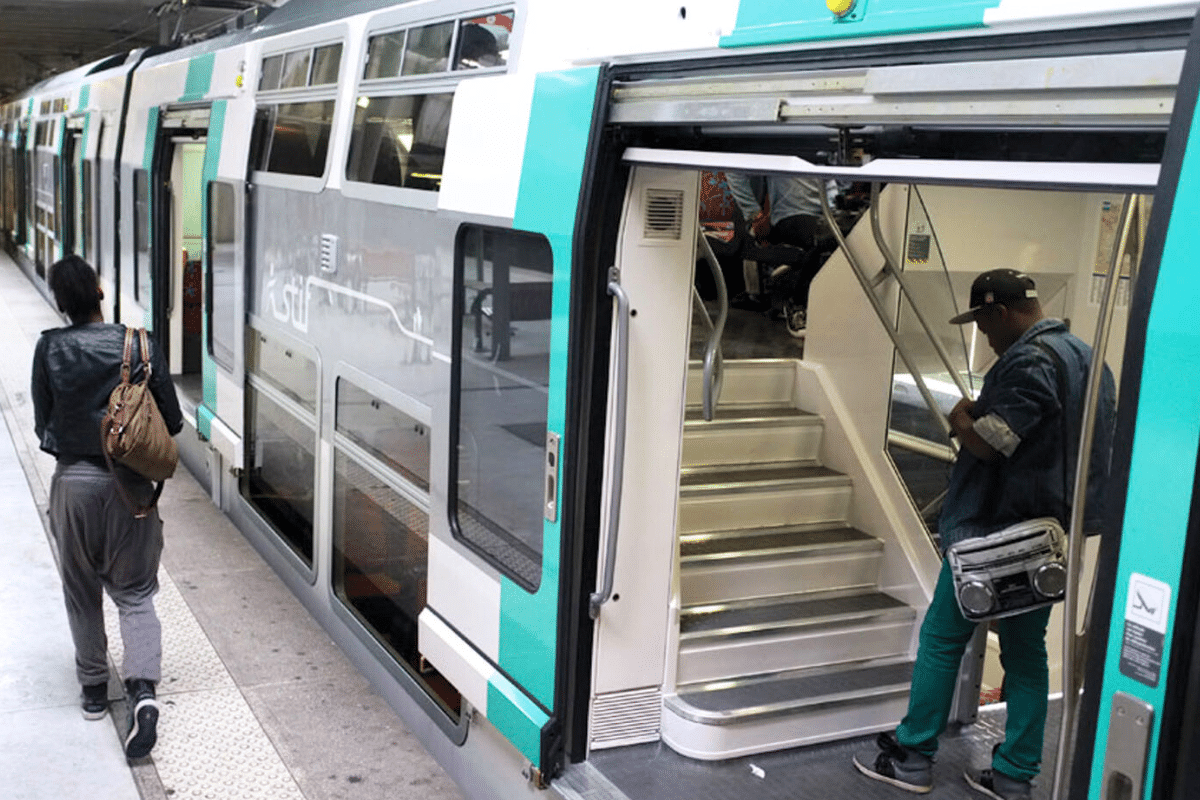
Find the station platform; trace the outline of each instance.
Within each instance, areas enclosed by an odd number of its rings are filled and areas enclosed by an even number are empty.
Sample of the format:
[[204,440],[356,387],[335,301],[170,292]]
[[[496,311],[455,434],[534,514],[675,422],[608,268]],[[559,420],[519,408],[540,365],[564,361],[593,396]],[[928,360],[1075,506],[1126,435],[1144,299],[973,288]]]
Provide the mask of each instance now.
[[[124,702],[114,702],[109,717],[85,722],[80,712],[73,652],[47,523],[47,497],[55,460],[37,448],[29,390],[31,359],[40,331],[65,323],[11,259],[0,252],[0,467],[0,514],[5,518],[5,550],[0,566],[0,766],[6,800],[191,800],[404,800],[408,798],[462,798],[459,789],[335,645],[184,468],[168,482],[160,503],[165,542],[156,606],[163,626],[163,678],[157,689],[161,709],[157,745],[149,758],[128,763],[121,747],[128,724]],[[121,643],[114,606],[105,598],[112,675],[109,698],[120,698]]]

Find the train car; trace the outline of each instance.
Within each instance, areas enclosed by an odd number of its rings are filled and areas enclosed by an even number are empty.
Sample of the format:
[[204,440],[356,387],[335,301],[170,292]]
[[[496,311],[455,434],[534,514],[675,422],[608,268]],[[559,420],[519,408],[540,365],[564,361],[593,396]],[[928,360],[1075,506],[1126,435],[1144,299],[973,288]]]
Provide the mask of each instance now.
[[[1102,351],[1120,383],[1113,486],[1103,537],[1072,530],[1072,560],[1085,564],[1053,626],[1053,686],[1065,733],[1051,731],[1038,797],[1193,797],[1195,622],[1200,598],[1192,518],[1198,444],[1190,243],[1195,159],[1189,144],[1199,70],[1194,0],[933,3],[922,0],[619,2],[593,8],[553,0],[289,1],[254,27],[172,49],[138,51],[54,77],[1,107],[0,224],[8,247],[38,286],[54,259],[78,251],[99,268],[109,318],[150,329],[166,352],[189,423],[180,438],[184,463],[470,797],[776,796],[790,764],[816,775],[787,786],[792,797],[862,792],[844,743],[894,726],[905,711],[918,630],[940,567],[935,514],[955,452],[939,420],[958,397],[974,395],[993,357],[973,329],[949,325],[978,272],[1016,266],[1035,278],[1045,308]],[[806,180],[823,197],[823,248],[761,247],[729,187]],[[1002,686],[985,626],[963,667],[953,720],[970,724]],[[744,287],[759,309],[730,308],[730,286]],[[806,299],[792,278],[819,266]]]

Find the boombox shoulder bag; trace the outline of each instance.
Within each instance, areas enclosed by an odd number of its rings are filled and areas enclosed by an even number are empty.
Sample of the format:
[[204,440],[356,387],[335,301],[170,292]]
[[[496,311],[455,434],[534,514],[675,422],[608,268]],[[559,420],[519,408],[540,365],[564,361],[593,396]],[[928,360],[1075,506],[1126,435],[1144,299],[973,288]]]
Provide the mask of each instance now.
[[[114,473],[121,496],[136,518],[144,518],[155,505],[163,488],[163,481],[173,475],[178,462],[178,448],[168,430],[149,387],[152,372],[146,330],[138,329],[144,379],[137,383],[130,382],[134,330],[126,328],[120,382],[110,395],[107,410],[101,425],[102,448],[108,465]],[[144,508],[136,508],[116,474],[113,461],[121,463],[149,480],[159,482],[150,501]]]
[[1064,597],[1067,583],[1065,534],[1057,519],[1047,517],[1022,522],[985,536],[963,540],[951,546],[945,553],[951,569],[955,598],[964,617],[971,621],[980,622],[1019,614],[1057,602]]

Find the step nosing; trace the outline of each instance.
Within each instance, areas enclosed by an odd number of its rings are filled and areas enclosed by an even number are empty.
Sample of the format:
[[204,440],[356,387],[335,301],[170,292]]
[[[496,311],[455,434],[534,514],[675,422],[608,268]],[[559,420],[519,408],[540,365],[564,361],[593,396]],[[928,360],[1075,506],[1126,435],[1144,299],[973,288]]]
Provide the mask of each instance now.
[[847,629],[859,627],[864,623],[902,623],[914,621],[916,611],[907,607],[898,608],[824,615],[754,624],[750,623],[694,631],[680,632],[679,639],[681,643],[696,644],[713,641],[753,638],[771,639],[794,632],[813,631],[823,629]]
[[798,698],[770,703],[725,709],[711,709],[699,707],[689,702],[687,695],[678,695],[667,700],[667,705],[677,713],[699,723],[717,725],[743,722],[763,717],[778,716],[801,712],[823,706],[861,704],[908,694],[911,684],[907,680],[866,690],[853,690]]

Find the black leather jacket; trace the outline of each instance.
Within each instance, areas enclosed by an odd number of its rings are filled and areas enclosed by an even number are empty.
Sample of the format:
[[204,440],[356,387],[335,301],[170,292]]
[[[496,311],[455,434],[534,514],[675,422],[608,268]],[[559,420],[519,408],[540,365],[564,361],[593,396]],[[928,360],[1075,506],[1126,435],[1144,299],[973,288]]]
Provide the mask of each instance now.
[[[100,429],[110,394],[120,381],[125,331],[125,326],[100,322],[47,330],[42,333],[35,350],[32,371],[32,393],[35,417],[35,430],[43,450],[59,457],[103,457]],[[170,433],[175,436],[182,428],[182,417],[174,386],[164,359],[150,337],[151,365],[150,388]],[[144,370],[136,335],[132,359],[134,383],[141,381]]]

